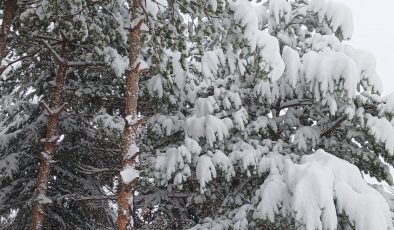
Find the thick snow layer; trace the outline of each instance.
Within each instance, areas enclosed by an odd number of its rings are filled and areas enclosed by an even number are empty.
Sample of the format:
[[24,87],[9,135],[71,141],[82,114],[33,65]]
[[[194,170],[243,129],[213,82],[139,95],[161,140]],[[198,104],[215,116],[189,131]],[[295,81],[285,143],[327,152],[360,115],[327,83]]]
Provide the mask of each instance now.
[[361,72],[361,79],[365,81],[365,84],[363,84],[366,90],[370,90],[370,91],[378,93],[382,93],[383,92],[383,88],[382,83],[376,70],[376,61],[373,55],[369,52],[365,50],[353,48],[353,47],[346,45],[344,47],[344,52],[353,59],[360,68]]
[[201,117],[197,117],[194,115],[186,119],[185,127],[186,135],[195,139],[202,137],[206,138],[209,145],[213,146],[214,142],[217,141],[222,142],[224,138],[229,136],[229,131],[233,126],[232,120],[228,118],[220,119],[212,115],[203,116]]
[[125,72],[128,67],[129,62],[127,57],[123,57],[119,54],[118,53],[116,49],[109,47],[105,47],[103,51],[104,56],[104,60],[114,71],[117,77],[121,77]]
[[287,0],[276,0],[272,1],[273,0],[269,1],[269,11],[272,18],[273,16],[276,25],[278,25],[279,24],[281,19],[285,19],[284,20],[285,23],[289,23],[289,22],[291,15],[292,8],[290,4]]
[[185,122],[185,132],[187,136],[197,140],[201,137],[205,138],[210,146],[213,146],[214,142],[217,141],[221,142],[229,135],[229,131],[233,126],[233,121],[229,118],[225,118],[221,119],[211,114],[215,111],[215,107],[218,106],[214,98],[211,96],[207,98],[199,98],[196,102],[194,108],[193,115],[187,118]]
[[257,156],[258,151],[251,145],[247,143],[243,142],[239,142],[234,145],[233,150],[230,154],[230,159],[234,162],[239,162],[242,171],[246,171],[249,175],[249,168],[256,169],[256,168],[258,164],[258,154]]
[[285,75],[288,80],[289,84],[294,88],[299,81],[299,72],[301,65],[300,59],[299,55],[297,51],[287,46],[286,45],[283,49],[282,56],[283,59],[285,64]]
[[147,86],[149,93],[152,96],[156,96],[160,98],[164,97],[163,96],[163,77],[159,75],[155,75],[150,78],[148,83]]
[[198,155],[202,150],[197,141],[190,138],[185,138],[185,145],[182,145],[177,148],[169,148],[165,153],[161,154],[156,158],[155,167],[157,171],[156,173],[156,177],[162,180],[162,185],[166,184],[172,178],[175,173],[174,184],[180,186],[191,174],[189,164],[191,164],[193,159],[198,159]]
[[366,126],[371,134],[375,137],[377,141],[384,143],[385,145],[386,150],[392,155],[394,154],[394,128],[392,123],[388,121],[385,117],[380,118],[371,116],[372,115],[368,114],[366,115],[367,121]]
[[144,6],[144,10],[149,13],[156,19],[157,18],[157,14],[161,11],[159,10],[164,10],[168,5],[167,1],[165,0],[146,0],[141,2],[145,4]]
[[394,112],[394,92],[390,94],[381,99],[382,104],[380,106],[379,104],[379,108],[384,114],[384,112],[393,114]]
[[221,151],[219,150],[215,150],[215,153],[212,158],[212,162],[219,168],[224,172],[227,180],[230,181],[231,178],[235,176],[235,171],[232,162],[232,160]]
[[306,80],[310,85],[310,89],[314,94],[315,100],[319,101],[327,95],[327,93],[334,93],[335,90],[339,88],[344,90],[345,94],[348,98],[353,98],[357,92],[357,85],[360,81],[361,71],[359,67],[352,59],[343,53],[327,51],[318,53],[314,51],[310,51],[302,57],[303,64],[302,68],[302,72]]
[[349,7],[344,4],[340,3],[331,0],[325,1],[327,0],[310,0],[309,6],[309,10],[313,12],[318,14],[320,21],[322,22],[326,19],[334,33],[340,29],[343,35],[344,39],[351,39],[353,32],[353,20],[352,13]]
[[[278,80],[282,75],[284,71],[285,66],[280,54],[279,42],[276,38],[268,34],[267,32],[259,30],[259,17],[256,12],[253,4],[246,0],[239,0],[231,5],[231,8],[234,12],[234,18],[244,29],[242,34],[249,43],[249,47],[252,53],[258,50],[259,56],[265,61],[260,63],[260,68],[268,73],[268,75],[272,81]],[[275,9],[279,13],[283,12],[282,8]]]
[[226,63],[226,59],[222,49],[217,49],[213,51],[209,51],[205,52],[201,59],[201,69],[202,73],[206,78],[210,78],[217,73],[218,70],[220,65],[224,65]]
[[124,184],[127,184],[131,182],[137,178],[139,177],[139,173],[134,167],[128,166],[120,172],[121,177]]
[[303,126],[303,127],[298,128],[296,132],[295,133],[294,140],[294,144],[297,145],[298,149],[306,151],[308,149],[308,145],[310,147],[315,147],[317,143],[320,138],[320,130],[317,126],[311,127],[307,126]]
[[[297,221],[305,225],[306,229],[310,230],[319,229],[325,229],[334,230],[338,227],[337,213],[341,213],[347,215],[350,221],[355,224],[356,229],[365,230],[373,229],[380,230],[394,229],[393,228],[389,206],[383,196],[364,181],[358,168],[346,161],[338,158],[320,149],[313,154],[304,156],[299,164],[277,154],[276,157],[270,156],[264,163],[262,169],[269,170],[274,170],[256,193],[259,200],[254,217],[259,218],[268,219],[273,221],[276,214],[293,216]],[[268,160],[274,161],[268,164]]]
[[216,172],[215,167],[210,157],[206,155],[204,155],[200,157],[196,168],[196,176],[198,180],[200,183],[200,190],[202,194],[205,190],[206,184],[211,181],[212,181],[212,179],[216,178]]

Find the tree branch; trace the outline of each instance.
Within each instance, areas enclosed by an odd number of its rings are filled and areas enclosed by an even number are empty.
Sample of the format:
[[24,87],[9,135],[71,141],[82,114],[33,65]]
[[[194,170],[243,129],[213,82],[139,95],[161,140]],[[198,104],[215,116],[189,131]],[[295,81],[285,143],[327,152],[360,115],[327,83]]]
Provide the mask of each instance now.
[[334,122],[331,126],[327,128],[323,131],[322,131],[320,136],[322,137],[327,135],[339,125],[347,119],[347,115],[344,115],[340,117],[335,121]]

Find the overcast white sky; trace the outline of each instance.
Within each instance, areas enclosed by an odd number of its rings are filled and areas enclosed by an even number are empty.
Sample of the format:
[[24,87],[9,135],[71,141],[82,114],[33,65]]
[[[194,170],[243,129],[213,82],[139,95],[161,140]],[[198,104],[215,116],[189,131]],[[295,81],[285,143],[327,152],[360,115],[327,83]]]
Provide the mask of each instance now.
[[386,95],[394,91],[394,11],[393,13],[394,5],[394,0],[336,0],[344,3],[350,7],[353,13],[354,32],[353,37],[350,43],[355,47],[365,49],[373,53],[377,61],[377,70],[382,80],[384,90],[383,94]]

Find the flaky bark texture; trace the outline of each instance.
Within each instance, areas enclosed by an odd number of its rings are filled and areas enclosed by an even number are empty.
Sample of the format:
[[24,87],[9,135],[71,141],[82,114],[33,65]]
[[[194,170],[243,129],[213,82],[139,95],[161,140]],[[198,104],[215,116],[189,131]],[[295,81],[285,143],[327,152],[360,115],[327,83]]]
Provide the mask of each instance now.
[[4,5],[4,14],[0,32],[0,67],[1,65],[1,61],[5,58],[6,54],[7,37],[8,37],[12,23],[15,12],[17,8],[17,0],[5,0]]
[[[131,120],[133,121],[137,119],[138,83],[139,85],[139,63],[137,63],[138,57],[140,50],[140,36],[141,32],[140,29],[142,22],[141,20],[134,28],[131,28],[129,36],[129,64],[126,83],[126,97],[125,114],[126,120]],[[133,198],[134,188],[136,181],[132,181],[126,184],[120,175],[120,192],[118,198],[118,204],[119,210],[117,222],[117,230],[134,229],[133,210]],[[121,147],[121,152],[123,157],[122,170],[131,167],[135,167],[137,154],[129,158],[127,156],[128,150],[130,145],[135,144],[135,140],[139,124],[137,121],[131,124],[127,122],[123,132]],[[131,9],[132,21],[136,19],[138,14],[141,9],[141,0],[133,0]]]
[[46,202],[43,199],[46,195],[48,187],[48,181],[51,169],[51,162],[53,161],[56,151],[56,146],[58,138],[56,134],[57,128],[60,120],[59,117],[61,112],[64,105],[63,93],[67,67],[66,63],[60,63],[58,68],[56,77],[56,81],[51,98],[50,109],[45,105],[46,112],[48,113],[48,121],[46,138],[42,140],[44,144],[43,150],[41,154],[41,158],[39,172],[37,179],[36,186],[33,196],[32,221],[29,229],[33,230],[42,229],[42,224],[44,217],[44,207]]

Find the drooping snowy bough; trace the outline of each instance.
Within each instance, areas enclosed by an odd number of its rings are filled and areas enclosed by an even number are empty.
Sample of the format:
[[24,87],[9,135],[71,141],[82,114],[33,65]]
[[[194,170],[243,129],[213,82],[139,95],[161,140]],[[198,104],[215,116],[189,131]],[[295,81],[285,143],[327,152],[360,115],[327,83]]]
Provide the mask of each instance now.
[[[190,41],[178,51],[167,50],[163,59],[167,67],[150,79],[145,91],[156,107],[156,113],[148,120],[144,151],[155,154],[155,176],[161,185],[166,186],[169,195],[177,188],[182,195],[180,199],[170,195],[162,199],[163,204],[177,202],[185,205],[174,206],[179,212],[176,226],[191,227],[198,229],[345,229],[351,227],[358,229],[393,229],[393,195],[386,189],[375,189],[362,178],[366,174],[391,185],[392,179],[389,168],[394,163],[393,120],[394,108],[391,98],[381,98],[382,86],[376,72],[376,61],[367,51],[356,49],[342,42],[351,38],[353,30],[351,11],[343,4],[321,0],[299,1],[274,0],[252,3],[246,0],[224,1],[212,1],[207,2],[203,11],[196,10],[194,1],[181,3],[177,9],[184,14],[189,27],[185,35]],[[167,209],[163,205],[157,208],[163,210]]]

